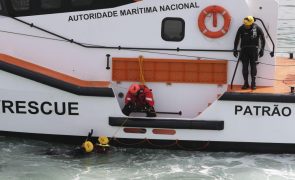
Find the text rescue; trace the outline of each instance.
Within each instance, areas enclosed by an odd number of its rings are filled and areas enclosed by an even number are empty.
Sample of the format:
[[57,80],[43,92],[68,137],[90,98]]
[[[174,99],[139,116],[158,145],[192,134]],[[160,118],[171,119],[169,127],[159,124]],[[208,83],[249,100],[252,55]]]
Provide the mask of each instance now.
[[70,115],[72,116],[79,115],[78,109],[78,102],[50,102],[46,101],[42,102],[30,101],[16,101],[4,100],[0,100],[0,112],[4,114],[6,113],[17,114],[30,114],[37,115],[35,114],[52,115]]

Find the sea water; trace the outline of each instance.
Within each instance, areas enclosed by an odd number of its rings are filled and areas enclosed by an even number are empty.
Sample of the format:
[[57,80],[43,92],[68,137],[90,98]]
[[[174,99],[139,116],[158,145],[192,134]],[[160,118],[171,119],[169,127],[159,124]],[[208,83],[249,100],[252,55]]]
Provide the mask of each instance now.
[[280,6],[279,12],[278,31],[278,52],[294,52],[295,50],[295,2],[294,0],[279,0]]
[[[217,153],[192,151],[172,150],[157,150],[145,149],[123,148],[112,148],[108,154],[93,154],[85,157],[77,156],[71,153],[75,146],[62,144],[43,142],[18,138],[0,137],[0,180],[41,180],[46,179],[51,180],[108,179],[158,179],[169,180],[174,179],[219,180],[291,180],[295,179],[295,154],[260,154],[238,153],[225,153],[221,152]],[[280,0],[279,30],[278,28],[279,45],[278,51],[283,52],[295,52],[295,0]]]
[[51,143],[13,138],[2,137],[0,141],[0,179],[6,180],[7,179],[38,180],[49,179],[47,180],[90,179],[164,179],[162,180],[181,179],[228,180],[272,180],[295,179],[295,155],[287,154],[270,154],[230,153],[217,152],[213,153],[209,152],[188,151],[176,150],[160,150],[125,148],[112,148],[108,154],[92,154],[88,156],[79,156],[71,153],[75,147],[70,145]]

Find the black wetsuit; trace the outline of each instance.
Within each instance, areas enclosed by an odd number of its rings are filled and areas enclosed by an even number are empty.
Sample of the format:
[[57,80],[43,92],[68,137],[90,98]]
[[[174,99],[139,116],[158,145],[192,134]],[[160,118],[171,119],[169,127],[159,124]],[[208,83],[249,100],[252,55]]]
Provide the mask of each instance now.
[[[265,39],[264,34],[262,30],[259,26],[254,23],[248,30],[244,25],[240,26],[236,35],[235,41],[234,44],[234,49],[236,52],[241,38],[241,50],[239,58],[242,62],[243,66],[243,70],[244,86],[249,84],[248,83],[248,73],[249,75],[248,69],[250,63],[251,71],[251,75],[252,81],[251,86],[256,88],[255,77],[256,79],[257,72],[256,63],[258,59],[259,56],[263,56],[263,54],[265,46]],[[260,50],[258,54],[259,46],[260,44]],[[260,39],[260,43],[259,45],[259,41]]]

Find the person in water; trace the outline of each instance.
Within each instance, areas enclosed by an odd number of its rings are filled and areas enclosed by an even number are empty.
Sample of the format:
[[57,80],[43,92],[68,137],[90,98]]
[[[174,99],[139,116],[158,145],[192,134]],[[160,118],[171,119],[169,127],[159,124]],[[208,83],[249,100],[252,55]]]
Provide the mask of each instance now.
[[62,155],[66,155],[68,156],[77,158],[82,157],[86,157],[91,154],[95,153],[100,154],[104,154],[108,153],[110,149],[109,140],[106,136],[102,136],[98,138],[98,143],[93,143],[89,140],[84,141],[82,145],[74,148],[75,149],[67,150],[55,148],[51,148],[45,151],[44,155],[55,155],[53,156]]
[[108,153],[108,152],[110,148],[109,141],[108,137],[104,136],[100,136],[98,139],[98,143],[96,143],[95,149],[96,153]]
[[129,116],[131,112],[145,112],[147,113],[147,117],[156,117],[156,113],[153,106],[154,106],[154,104],[153,95],[151,91],[147,86],[143,85],[136,84],[132,84],[129,89],[127,94],[125,98],[125,105],[122,111],[126,116]]
[[[249,87],[248,75],[249,73],[248,68],[250,64],[251,69],[251,89],[254,90],[256,89],[256,81],[257,69],[256,64],[257,66],[258,57],[263,57],[264,53],[265,43],[265,39],[264,34],[262,30],[258,25],[254,23],[255,19],[251,16],[248,16],[244,18],[243,23],[244,23],[238,30],[235,38],[234,45],[234,51],[233,53],[235,57],[239,56],[239,60],[241,60],[243,65],[242,71],[244,80],[244,84],[241,89],[248,89],[250,86]],[[240,48],[241,46],[240,56],[237,49],[240,41],[241,40]],[[259,49],[259,45],[260,43],[260,47]]]

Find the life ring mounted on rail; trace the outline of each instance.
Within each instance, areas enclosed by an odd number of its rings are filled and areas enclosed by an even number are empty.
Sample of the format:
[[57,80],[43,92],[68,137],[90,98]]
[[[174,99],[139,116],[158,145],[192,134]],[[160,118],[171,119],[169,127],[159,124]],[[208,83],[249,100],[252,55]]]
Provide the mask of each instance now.
[[[198,18],[198,25],[201,32],[206,36],[210,38],[219,38],[225,35],[229,30],[229,29],[231,22],[231,17],[227,10],[220,6],[214,5],[206,8],[201,12]],[[224,24],[222,28],[218,31],[210,31],[206,26],[205,22],[206,18],[209,14],[213,14],[213,27],[217,27],[217,14],[221,14],[223,16],[224,20]]]

